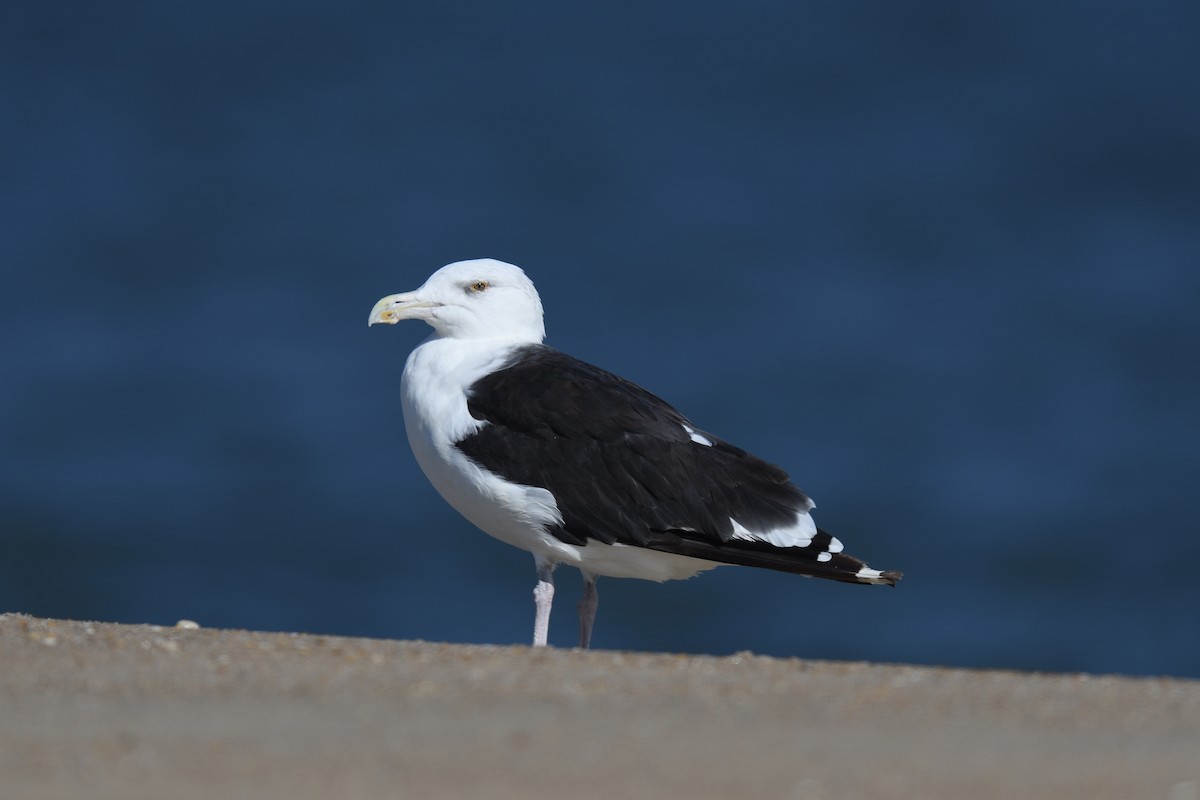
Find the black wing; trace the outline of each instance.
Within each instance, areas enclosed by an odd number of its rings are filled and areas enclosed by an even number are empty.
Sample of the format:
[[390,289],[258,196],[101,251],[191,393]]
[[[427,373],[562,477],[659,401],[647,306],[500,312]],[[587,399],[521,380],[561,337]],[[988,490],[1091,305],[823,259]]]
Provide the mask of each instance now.
[[[810,502],[782,470],[698,428],[663,400],[629,381],[541,344],[518,348],[509,364],[474,383],[467,392],[470,415],[488,423],[456,446],[483,467],[515,483],[545,488],[553,494],[564,522],[549,532],[564,542],[585,546],[590,540],[639,546],[714,561],[755,566],[858,582],[854,575],[864,564],[840,553],[820,562],[832,538],[822,531],[808,547],[785,547],[733,538],[732,518],[753,532],[794,527],[797,512],[808,508]],[[712,444],[695,442],[693,432]]]

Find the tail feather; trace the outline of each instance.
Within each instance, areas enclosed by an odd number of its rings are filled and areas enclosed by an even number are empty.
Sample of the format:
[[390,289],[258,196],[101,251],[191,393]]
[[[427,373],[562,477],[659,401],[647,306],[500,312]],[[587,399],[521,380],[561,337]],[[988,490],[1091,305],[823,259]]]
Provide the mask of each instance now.
[[832,538],[822,530],[808,547],[777,547],[766,542],[739,540],[720,542],[691,538],[679,532],[670,531],[653,534],[644,546],[651,549],[727,564],[755,567],[851,583],[893,585],[902,577],[902,572],[875,570],[859,559],[841,552],[830,552],[825,548]]

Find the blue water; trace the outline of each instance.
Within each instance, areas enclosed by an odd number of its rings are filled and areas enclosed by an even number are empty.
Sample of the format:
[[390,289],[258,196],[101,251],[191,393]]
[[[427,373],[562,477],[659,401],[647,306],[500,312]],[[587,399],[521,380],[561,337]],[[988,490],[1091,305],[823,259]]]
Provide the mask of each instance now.
[[[477,532],[443,504],[418,471],[405,443],[397,394],[400,368],[423,326],[367,330],[366,314],[378,296],[413,288],[444,262],[489,255],[522,264],[543,292],[551,344],[631,378],[670,400],[702,426],[785,467],[818,504],[817,520],[875,567],[906,571],[895,591],[730,568],[669,585],[603,580],[595,646],[1200,677],[1200,515],[1195,508],[1200,465],[1200,65],[1195,4],[1022,2],[643,4],[336,4],[292,3],[32,4],[4,10],[0,30],[0,371],[0,610],[89,619],[227,626],[471,642],[526,642],[532,625],[532,559]],[[562,569],[551,641],[573,643],[578,575]]]

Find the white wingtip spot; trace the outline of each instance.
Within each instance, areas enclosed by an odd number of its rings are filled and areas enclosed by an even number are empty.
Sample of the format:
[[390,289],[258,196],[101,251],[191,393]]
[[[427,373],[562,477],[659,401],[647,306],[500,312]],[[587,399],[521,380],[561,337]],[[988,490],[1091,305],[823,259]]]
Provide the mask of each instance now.
[[713,442],[706,437],[696,432],[694,429],[687,425],[683,425],[684,430],[688,433],[691,440],[692,441],[705,446],[713,447]]
[[820,562],[827,562],[832,560],[832,554],[829,552],[822,552],[818,554],[817,559]]
[[856,573],[856,578],[870,582],[881,582],[882,571],[864,567]]
[[839,553],[843,551],[843,544],[835,537],[831,537],[831,540],[827,548],[828,552],[833,553]]
[[815,524],[807,514],[803,512],[797,514],[795,527],[779,528],[762,532],[752,532],[735,519],[729,518],[733,528],[732,538],[750,541],[766,542],[778,547],[809,547],[817,531]]

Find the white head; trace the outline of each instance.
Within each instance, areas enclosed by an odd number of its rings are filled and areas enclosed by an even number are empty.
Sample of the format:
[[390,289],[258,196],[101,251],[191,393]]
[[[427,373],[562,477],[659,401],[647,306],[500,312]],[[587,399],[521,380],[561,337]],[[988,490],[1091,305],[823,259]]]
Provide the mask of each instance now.
[[369,325],[380,323],[392,324],[407,319],[420,319],[432,326],[439,337],[462,339],[499,338],[540,343],[545,335],[541,301],[533,284],[519,267],[493,259],[478,259],[451,263],[434,272],[421,287],[411,292],[386,296],[377,302],[369,317]]

